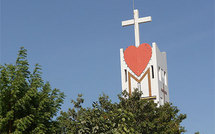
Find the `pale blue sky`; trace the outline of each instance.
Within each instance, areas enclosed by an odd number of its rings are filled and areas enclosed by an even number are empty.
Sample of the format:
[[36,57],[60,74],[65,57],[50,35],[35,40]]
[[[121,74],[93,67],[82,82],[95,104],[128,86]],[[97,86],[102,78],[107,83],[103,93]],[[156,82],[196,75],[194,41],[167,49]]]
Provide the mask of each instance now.
[[[51,83],[52,87],[60,88],[66,95],[65,103],[62,108],[65,112],[70,105],[70,99],[75,99],[78,93],[83,93],[85,100],[85,106],[90,106],[90,104],[98,98],[99,94],[107,93],[113,101],[117,101],[117,94],[121,92],[120,58],[119,49],[134,45],[134,37],[133,26],[127,27],[121,27],[121,21],[131,19],[132,17],[132,0],[30,0],[1,0],[1,42],[0,58],[1,64],[6,63],[14,63],[20,46],[24,46],[28,51],[28,59],[31,65],[38,63],[43,67],[43,78]],[[170,97],[170,101],[180,109],[182,113],[187,113],[187,118],[183,123],[187,130],[187,134],[191,134],[198,130],[203,134],[210,134],[215,133],[214,126],[214,101],[214,63],[215,59],[214,52],[214,0],[135,0],[135,8],[139,9],[139,17],[152,16],[152,22],[140,25],[140,37],[141,43],[149,43],[156,42],[161,51],[167,51]]]

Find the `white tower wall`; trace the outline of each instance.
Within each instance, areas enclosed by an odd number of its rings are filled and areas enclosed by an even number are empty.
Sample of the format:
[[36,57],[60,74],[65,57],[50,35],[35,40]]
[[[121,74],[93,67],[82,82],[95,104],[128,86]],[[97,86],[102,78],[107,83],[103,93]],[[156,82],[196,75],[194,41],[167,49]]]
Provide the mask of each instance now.
[[[121,69],[121,73],[122,91],[126,90],[126,91],[130,93],[134,91],[135,88],[137,88],[143,92],[142,98],[145,99],[153,99],[154,101],[160,105],[162,105],[166,102],[169,102],[169,98],[168,79],[167,64],[166,53],[164,52],[160,52],[159,48],[157,47],[156,43],[152,43],[152,55],[150,60],[148,64],[145,69],[140,76],[138,76],[134,73],[132,71],[127,65],[124,58],[124,50],[122,47],[120,50]],[[163,93],[166,92],[166,94]]]

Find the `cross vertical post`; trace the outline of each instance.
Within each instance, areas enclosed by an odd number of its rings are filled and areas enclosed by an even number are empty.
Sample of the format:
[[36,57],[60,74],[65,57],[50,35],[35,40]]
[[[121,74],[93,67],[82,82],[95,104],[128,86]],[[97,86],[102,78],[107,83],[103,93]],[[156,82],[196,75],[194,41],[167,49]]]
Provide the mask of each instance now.
[[135,45],[137,48],[140,44],[139,30],[139,25],[138,21],[139,17],[139,13],[138,10],[134,10],[134,24],[135,38]]

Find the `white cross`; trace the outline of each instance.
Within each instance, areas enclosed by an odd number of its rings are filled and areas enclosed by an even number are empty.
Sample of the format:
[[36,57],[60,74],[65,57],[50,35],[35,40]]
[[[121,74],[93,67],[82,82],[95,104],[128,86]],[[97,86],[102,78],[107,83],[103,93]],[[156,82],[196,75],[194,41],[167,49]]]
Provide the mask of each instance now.
[[140,18],[139,19],[139,14],[137,9],[135,9],[134,12],[134,19],[125,21],[122,21],[122,26],[125,26],[134,25],[135,35],[135,45],[137,48],[140,44],[139,31],[139,23],[144,23],[152,21],[151,16]]

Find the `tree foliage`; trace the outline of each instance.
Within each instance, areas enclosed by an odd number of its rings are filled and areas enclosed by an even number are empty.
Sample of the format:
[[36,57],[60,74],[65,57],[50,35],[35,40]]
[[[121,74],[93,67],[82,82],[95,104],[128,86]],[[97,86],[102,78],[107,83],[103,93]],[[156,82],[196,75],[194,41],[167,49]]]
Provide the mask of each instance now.
[[72,100],[73,107],[66,112],[61,112],[61,115],[57,119],[57,121],[53,120],[59,110],[64,98],[64,94],[57,89],[52,90],[50,84],[42,80],[41,74],[41,68],[37,63],[32,71],[34,72],[29,71],[29,64],[27,60],[27,51],[22,47],[19,52],[15,64],[10,64],[0,65],[0,134],[8,134],[12,133],[17,134],[51,134],[55,133],[66,134],[144,134],[179,134],[185,132],[185,128],[181,126],[181,122],[186,118],[186,114],[179,114],[178,108],[169,103],[162,106],[159,106],[151,100],[141,100],[141,92],[135,90],[130,97],[127,92],[123,92],[120,96],[118,94],[119,102],[114,104],[105,93],[97,99],[99,101],[93,102],[92,107],[85,108],[82,106],[83,100],[81,93],[76,100]]
[[141,100],[141,92],[135,90],[132,95],[128,97],[128,93],[123,91],[122,95],[118,95],[119,103],[112,103],[108,96],[104,95],[99,97],[98,101],[93,103],[91,108],[83,108],[81,104],[84,102],[82,95],[79,95],[76,101],[72,100],[73,107],[66,112],[61,112],[61,115],[58,119],[60,127],[59,133],[66,133],[70,134],[76,133],[91,134],[95,133],[104,134],[125,134],[129,133],[136,134],[179,134],[185,132],[185,129],[179,124],[186,118],[186,114],[179,114],[179,110],[176,107],[169,103],[158,107],[158,105],[152,101],[148,100]]
[[56,115],[60,107],[63,102],[64,94],[57,89],[52,90],[50,85],[47,81],[45,84],[41,77],[41,68],[37,63],[32,73],[29,70],[29,64],[27,60],[27,50],[21,47],[15,64],[6,64],[0,66],[0,134],[8,133],[23,134],[32,133],[39,134],[46,133],[46,134],[50,133],[54,133],[56,125],[56,122],[51,119]]

